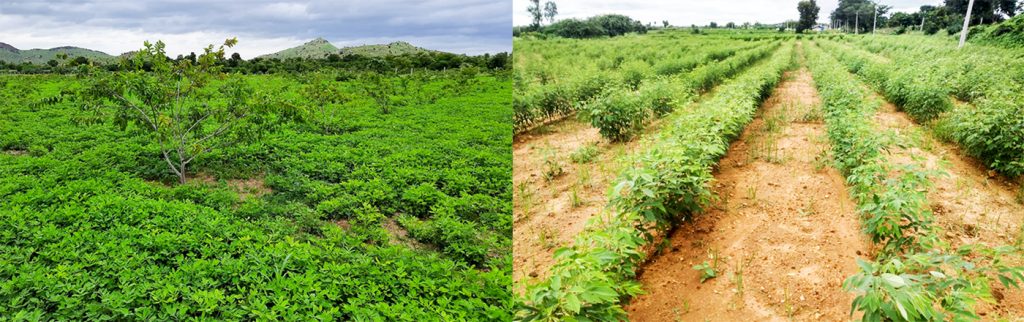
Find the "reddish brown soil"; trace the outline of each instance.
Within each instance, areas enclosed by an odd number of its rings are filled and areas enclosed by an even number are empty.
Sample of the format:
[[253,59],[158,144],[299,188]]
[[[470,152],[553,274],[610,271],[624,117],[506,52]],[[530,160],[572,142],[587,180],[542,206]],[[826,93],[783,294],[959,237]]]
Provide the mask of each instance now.
[[[833,321],[850,319],[849,308],[854,295],[841,290],[842,280],[856,272],[856,258],[869,256],[869,243],[860,232],[856,206],[848,197],[842,176],[823,161],[828,146],[820,120],[802,121],[811,109],[817,109],[820,102],[808,70],[787,73],[786,78],[762,107],[763,115],[755,119],[721,161],[714,188],[720,200],[714,207],[673,233],[670,246],[662,255],[652,258],[639,277],[647,294],[637,297],[626,307],[632,321],[779,321],[788,319]],[[708,256],[718,257],[718,277],[700,283],[700,273],[691,267],[706,261],[713,262]]]
[[[938,173],[931,178],[932,187],[928,190],[927,197],[937,223],[943,232],[942,237],[953,246],[981,243],[989,246],[1012,245],[1020,238],[1024,238],[1024,206],[1015,200],[1015,193],[1019,187],[985,168],[983,164],[972,158],[964,156],[956,146],[936,140],[923,128],[914,123],[906,114],[897,111],[895,106],[883,100],[883,104],[876,116],[877,123],[884,129],[891,132],[905,147],[892,150],[891,162],[898,164],[916,163]],[[981,306],[978,311],[989,317],[1014,317],[1024,320],[1024,292],[1016,289],[1006,290],[995,282],[994,287],[1002,298],[993,306]]]
[[[513,144],[514,222],[513,238],[514,276],[515,291],[522,292],[528,284],[547,276],[548,269],[554,262],[552,257],[555,250],[571,244],[574,237],[582,231],[587,220],[603,211],[607,202],[607,190],[619,172],[621,156],[635,151],[642,143],[643,139],[635,139],[630,142],[613,144],[601,138],[596,128],[571,117],[533,130],[518,136]],[[572,153],[587,145],[594,145],[598,153],[591,162],[578,164],[569,160]],[[547,159],[563,168],[563,173],[549,181],[544,176]],[[658,127],[653,123],[644,133],[649,133]],[[574,192],[577,203],[573,204]]]
[[[225,180],[228,187],[239,195],[240,201],[243,201],[249,198],[255,197],[257,198],[267,194],[272,193],[272,189],[266,186],[264,181],[263,174],[255,177],[246,179],[231,179]],[[214,176],[208,173],[200,172],[199,173],[189,174],[185,177],[188,183],[193,183],[197,182],[202,185],[211,186],[215,186],[219,185],[219,180]]]

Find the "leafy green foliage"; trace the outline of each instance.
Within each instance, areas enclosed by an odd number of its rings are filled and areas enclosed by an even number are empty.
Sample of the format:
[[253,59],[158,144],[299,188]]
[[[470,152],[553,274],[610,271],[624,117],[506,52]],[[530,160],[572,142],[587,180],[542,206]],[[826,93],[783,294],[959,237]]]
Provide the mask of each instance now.
[[1020,256],[1020,250],[1007,246],[993,248],[971,245],[952,251],[939,239],[925,195],[929,177],[935,175],[912,166],[893,166],[880,154],[889,144],[875,129],[873,123],[877,104],[867,99],[867,94],[856,80],[840,66],[838,61],[816,47],[806,46],[809,57],[808,62],[824,104],[826,122],[837,166],[846,176],[852,195],[860,206],[865,232],[869,234],[874,242],[883,244],[882,251],[878,253],[877,262],[857,261],[861,271],[844,281],[844,289],[858,292],[850,312],[863,311],[865,321],[934,321],[978,319],[973,304],[993,298],[988,283],[994,275],[1005,285],[1015,287],[1024,276],[1020,274],[1024,268],[1006,265],[1003,256]]
[[[640,91],[645,103],[644,110],[654,110],[653,116],[658,117],[665,114],[677,105],[687,102],[771,52],[774,47],[754,38],[725,36],[707,37],[699,42],[680,41],[678,37],[695,37],[681,32],[636,37],[579,40],[569,39],[548,40],[538,39],[516,39],[514,45],[518,51],[524,53],[515,57],[514,121],[516,134],[541,124],[590,107],[603,97],[623,91]],[[650,120],[648,113],[625,113],[642,119],[625,121],[617,117],[607,123],[617,128],[622,124],[641,124]],[[632,131],[627,128],[605,129],[605,133],[622,133]],[[681,82],[674,77],[693,79],[689,82]]]
[[949,97],[950,89],[933,76],[920,73],[917,67],[909,64],[883,62],[879,57],[872,57],[870,53],[854,48],[829,42],[821,42],[824,46],[840,60],[846,62],[851,72],[864,76],[867,80],[883,93],[888,100],[905,111],[917,121],[922,122],[933,120],[940,114],[952,108],[952,103]]
[[178,176],[180,183],[185,183],[188,175],[187,166],[198,157],[221,144],[225,144],[223,137],[236,123],[251,111],[249,97],[252,91],[247,84],[237,81],[220,82],[218,88],[212,88],[211,81],[224,76],[214,62],[224,58],[225,49],[237,44],[237,39],[229,39],[215,51],[211,44],[193,65],[191,61],[183,61],[175,64],[166,57],[164,42],[146,43],[144,48],[134,53],[131,58],[121,60],[124,71],[117,73],[98,73],[88,75],[89,89],[83,92],[83,99],[90,108],[100,109],[108,106],[116,109],[117,123],[124,125],[132,123],[149,131],[160,147],[160,151],[170,170]]
[[586,109],[582,111],[581,118],[588,120],[591,124],[598,128],[600,135],[614,142],[621,141],[627,141],[642,130],[646,120],[650,119],[652,113],[644,104],[643,100],[637,93],[627,90],[613,90],[608,94],[587,105]]
[[[212,79],[200,93],[219,105],[229,99],[216,89],[225,84],[244,83],[252,87],[256,101],[272,107],[256,106],[225,135],[233,144],[219,145],[194,160],[191,170],[213,178],[170,186],[161,183],[177,179],[165,166],[158,143],[136,124],[117,125],[117,109],[106,106],[83,110],[74,98],[32,108],[31,103],[67,90],[84,90],[91,80],[62,75],[2,75],[1,103],[0,107],[0,199],[0,303],[0,316],[64,320],[277,320],[295,319],[412,321],[435,320],[510,320],[513,310],[511,279],[511,248],[511,110],[511,81],[485,72],[475,76],[473,90],[461,93],[445,90],[458,82],[453,70],[412,77],[410,87],[438,93],[435,102],[418,99],[415,93],[401,92],[393,98],[410,103],[383,116],[373,100],[360,94],[324,107],[337,118],[322,120],[340,131],[327,133],[307,116],[322,106],[302,93],[312,75],[231,75]],[[409,220],[408,237],[426,245],[420,249],[404,245],[390,230],[393,218],[407,216],[432,226],[422,235]],[[364,85],[357,76],[339,81],[323,79],[343,93],[357,93]],[[265,194],[255,195],[231,187],[235,178],[258,181]],[[402,76],[381,75],[401,87]],[[236,137],[257,135],[261,140],[242,140]],[[5,151],[33,151],[25,154],[10,154]]]
[[[1010,177],[1024,176],[1024,147],[1022,143],[1024,119],[1024,84],[1020,81],[1024,75],[1024,63],[1017,52],[984,46],[972,46],[959,50],[927,37],[911,38],[901,41],[879,37],[856,39],[857,45],[895,60],[892,64],[883,64],[874,69],[875,76],[866,76],[870,79],[885,77],[887,72],[898,79],[887,82],[885,91],[892,91],[895,95],[885,94],[896,103],[905,105],[908,113],[925,118],[934,115],[936,133],[944,139],[959,143],[967,153],[984,161],[987,166]],[[967,102],[971,105],[956,106],[943,102],[949,100],[947,93]],[[902,83],[906,85],[896,85],[887,83]]]
[[717,277],[717,273],[716,269],[713,265],[706,261],[700,264],[695,265],[691,268],[700,272],[701,274],[700,282],[702,283],[709,279]]

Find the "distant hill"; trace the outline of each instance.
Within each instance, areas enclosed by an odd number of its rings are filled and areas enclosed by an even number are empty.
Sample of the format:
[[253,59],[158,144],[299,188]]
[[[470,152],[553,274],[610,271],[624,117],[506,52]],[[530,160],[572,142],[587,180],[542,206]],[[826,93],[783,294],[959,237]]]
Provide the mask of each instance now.
[[331,54],[335,54],[340,53],[339,49],[323,38],[317,38],[300,46],[286,49],[275,53],[260,56],[257,58],[276,58],[280,59],[295,58],[324,58]]
[[[270,54],[259,56],[259,58],[273,58],[284,59],[297,57],[302,58],[325,58],[331,54],[338,54],[342,56],[357,55],[372,57],[377,57],[420,53],[439,52],[418,47],[406,42],[400,41],[384,44],[367,45],[339,48],[322,38],[317,38],[302,45]],[[134,52],[128,52],[118,56],[114,56],[98,51],[83,48],[67,46],[47,49],[39,49],[21,50],[11,45],[0,42],[0,61],[17,63],[28,62],[41,65],[56,57],[60,53],[66,53],[71,58],[82,56],[94,61],[105,63],[115,62],[119,57],[124,57]]]
[[409,54],[413,54],[423,52],[437,52],[435,51],[414,46],[406,42],[399,41],[386,44],[357,46],[351,47],[346,47],[341,49],[342,55],[351,55],[355,54],[374,57],[379,56],[387,56]]
[[29,62],[35,64],[44,64],[50,60],[55,59],[59,53],[66,53],[71,58],[80,57],[85,57],[93,61],[106,62],[116,61],[116,57],[102,52],[83,48],[67,46],[44,49],[38,49],[20,50],[13,46],[5,43],[0,42],[0,61],[11,63]]
[[324,58],[332,54],[338,54],[342,56],[353,55],[358,55],[374,57],[408,54],[413,54],[423,52],[437,52],[414,46],[406,42],[400,41],[387,44],[367,45],[338,48],[323,38],[318,38],[299,46],[283,50],[275,53],[259,56],[259,58],[274,58],[283,59],[299,57],[304,58]]

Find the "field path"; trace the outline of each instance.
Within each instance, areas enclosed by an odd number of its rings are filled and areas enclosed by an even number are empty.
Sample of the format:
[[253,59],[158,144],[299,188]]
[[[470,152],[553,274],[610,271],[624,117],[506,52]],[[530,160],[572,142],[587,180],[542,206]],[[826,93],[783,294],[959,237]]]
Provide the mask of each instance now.
[[[720,200],[692,223],[684,224],[672,234],[669,247],[659,256],[652,258],[639,277],[647,294],[636,297],[627,308],[631,321],[717,321],[850,320],[849,309],[854,295],[841,290],[842,281],[857,271],[855,258],[868,256],[870,244],[860,231],[855,202],[849,199],[841,173],[827,166],[828,143],[820,116],[820,102],[809,71],[803,68],[787,74],[772,96],[762,105],[761,114],[750,124],[721,161],[714,188]],[[700,273],[691,267],[706,261],[713,263],[712,255],[718,262],[717,277],[700,283]]]
[[[583,230],[588,219],[604,210],[607,203],[607,189],[618,174],[622,156],[636,152],[642,140],[638,138],[626,143],[611,143],[601,138],[598,129],[573,117],[569,117],[518,135],[513,143],[513,183],[514,227],[513,231],[514,267],[513,277],[516,292],[522,292],[527,282],[546,278],[549,267],[554,263],[553,254],[558,248],[571,245],[573,238]],[[596,149],[596,154],[591,162],[578,164],[569,160],[572,153],[587,145],[593,145]],[[552,162],[564,169],[562,174],[549,181],[544,176],[546,164]],[[647,127],[644,134],[655,132],[660,122],[656,121]],[[574,193],[578,203],[573,205]]]
[[[890,162],[894,164],[905,164],[916,163],[938,174],[931,176],[932,185],[927,194],[928,201],[937,223],[944,233],[941,237],[955,247],[966,244],[982,243],[989,246],[1012,245],[1024,239],[1024,206],[1015,200],[1015,192],[1020,188],[985,168],[980,162],[961,153],[955,145],[938,141],[925,129],[915,123],[904,112],[899,112],[895,106],[881,98],[877,93],[871,92],[874,99],[882,100],[882,106],[876,114],[876,122],[880,128],[891,133],[900,147],[890,150]],[[978,313],[987,316],[994,314],[1003,317],[1024,318],[1024,292],[1015,289],[1005,290],[997,281],[994,286],[997,303],[993,306],[979,307]]]

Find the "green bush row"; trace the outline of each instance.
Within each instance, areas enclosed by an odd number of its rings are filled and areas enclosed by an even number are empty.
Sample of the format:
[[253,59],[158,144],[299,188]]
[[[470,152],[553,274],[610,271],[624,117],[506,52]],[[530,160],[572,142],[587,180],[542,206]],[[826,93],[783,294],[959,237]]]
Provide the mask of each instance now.
[[979,300],[990,299],[992,295],[988,285],[993,275],[1008,287],[1024,280],[1024,267],[1012,267],[1003,263],[1002,258],[1020,252],[1012,247],[989,248],[971,244],[952,251],[940,238],[925,196],[931,174],[913,165],[896,165],[889,163],[884,154],[887,144],[872,122],[879,103],[870,99],[861,84],[832,57],[814,46],[804,46],[809,57],[808,64],[823,102],[828,135],[832,145],[832,153],[836,166],[845,176],[853,197],[858,203],[864,229],[874,242],[884,245],[874,261],[858,260],[859,272],[844,281],[843,288],[858,293],[852,304],[851,312],[862,311],[864,321],[936,321],[977,319],[973,305]]
[[941,138],[961,145],[968,154],[982,160],[990,168],[1011,177],[1024,176],[1024,61],[1007,52],[982,46],[970,46],[958,51],[950,45],[935,44],[928,38],[915,41],[908,45],[882,37],[878,39],[865,38],[856,44],[901,62],[902,68],[908,70],[904,75],[911,73],[943,82],[957,98],[972,103],[973,107],[954,107],[948,114],[940,116],[934,126],[936,134]]
[[695,98],[726,79],[742,71],[749,66],[769,55],[778,47],[778,42],[739,52],[724,60],[708,63],[677,77],[660,78],[643,83],[636,93],[633,88],[609,89],[606,94],[587,104],[580,111],[580,117],[598,129],[602,136],[612,141],[628,141],[643,129],[645,124],[669,112],[676,107]]
[[740,43],[727,38],[711,41],[709,46],[696,47],[689,45],[657,39],[641,38],[606,43],[602,40],[549,40],[542,43],[547,46],[539,46],[528,41],[517,47],[527,58],[516,58],[517,64],[516,71],[517,79],[514,98],[514,130],[518,133],[576,111],[608,89],[623,87],[637,90],[645,80],[661,76],[665,77],[689,71],[700,66],[727,58],[763,45],[763,43]]
[[619,302],[641,292],[640,285],[633,280],[637,269],[643,262],[646,254],[640,247],[652,241],[653,230],[664,231],[690,214],[701,210],[710,198],[711,168],[725,152],[731,140],[752,120],[755,110],[779,80],[783,70],[793,64],[792,45],[776,51],[768,61],[754,67],[726,84],[712,97],[690,110],[676,112],[668,122],[665,130],[653,140],[653,146],[635,159],[635,166],[624,171],[611,196],[610,206],[615,214],[593,218],[588,224],[586,232],[577,238],[573,246],[556,251],[556,263],[552,268],[550,277],[538,284],[529,286],[526,297],[517,302],[517,320],[528,321],[568,320],[572,321],[621,320],[627,317]]
[[922,73],[912,66],[908,66],[900,61],[888,61],[868,52],[845,45],[832,42],[820,42],[821,46],[837,57],[840,61],[844,62],[850,71],[863,77],[886,97],[891,102],[906,112],[915,120],[919,122],[926,122],[934,119],[942,113],[951,109],[953,105],[950,96],[950,89],[943,84],[941,80],[932,75]]

